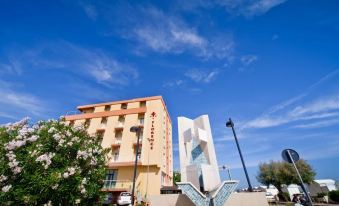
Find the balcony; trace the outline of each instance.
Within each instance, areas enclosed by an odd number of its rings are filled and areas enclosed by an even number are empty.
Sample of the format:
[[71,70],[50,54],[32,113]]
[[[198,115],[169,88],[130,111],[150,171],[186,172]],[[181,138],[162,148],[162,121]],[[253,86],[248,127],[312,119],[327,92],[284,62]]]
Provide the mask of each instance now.
[[[139,146],[142,146],[142,139],[143,138],[139,139]],[[133,143],[133,145],[135,148],[137,144],[137,140],[136,139]]]
[[121,140],[117,140],[113,142],[111,146],[113,150],[114,149],[117,148],[121,146]]
[[105,131],[106,127],[106,124],[102,124],[97,128],[97,132],[101,132]]
[[102,190],[107,191],[131,191],[133,183],[133,181],[129,180],[104,180],[104,185]]
[[124,127],[124,123],[120,122],[115,126],[115,130],[118,131],[122,131]]
[[144,119],[142,118],[140,119],[138,119],[138,121],[137,125],[141,127],[145,126],[144,125]]
[[120,162],[119,161],[119,155],[113,155],[113,158],[109,161],[112,163]]

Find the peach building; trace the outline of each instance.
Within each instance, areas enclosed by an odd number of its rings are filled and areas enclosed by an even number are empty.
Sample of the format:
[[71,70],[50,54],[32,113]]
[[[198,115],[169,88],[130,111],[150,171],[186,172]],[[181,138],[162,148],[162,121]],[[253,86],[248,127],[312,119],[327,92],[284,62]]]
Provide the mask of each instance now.
[[135,159],[137,138],[136,133],[130,132],[130,128],[137,125],[141,127],[140,138],[140,146],[138,154],[136,185],[135,194],[144,198],[147,195],[153,195],[160,194],[160,189],[164,186],[172,186],[173,171],[172,152],[172,127],[171,120],[164,102],[162,96],[155,96],[128,100],[78,106],[79,114],[69,115],[65,116],[66,121],[71,125],[86,125],[89,134],[97,133],[102,139],[102,147],[110,149],[107,165],[107,172],[103,190],[112,193],[114,198],[123,191],[131,191],[132,187],[134,163]]

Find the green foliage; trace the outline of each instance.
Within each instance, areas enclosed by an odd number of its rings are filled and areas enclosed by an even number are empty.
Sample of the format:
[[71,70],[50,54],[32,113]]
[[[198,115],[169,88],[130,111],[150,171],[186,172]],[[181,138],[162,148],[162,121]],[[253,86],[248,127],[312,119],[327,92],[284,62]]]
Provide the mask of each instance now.
[[32,126],[28,125],[27,119],[22,121],[0,127],[0,200],[1,204],[20,205],[72,205],[76,204],[85,205],[92,205],[96,203],[100,197],[100,191],[102,187],[105,174],[105,155],[108,151],[102,149],[100,145],[101,140],[99,138],[90,136],[83,127],[74,128],[66,125],[63,121],[42,121]]
[[326,194],[328,193],[322,192],[317,194],[317,198],[322,198],[328,195]]
[[176,184],[177,182],[181,182],[181,173],[178,171],[174,171],[173,174],[173,184]]
[[335,202],[339,202],[339,190],[334,190],[336,191],[330,191],[328,194],[330,199]]
[[282,192],[280,196],[282,197],[280,197],[282,201],[290,201],[290,198],[289,193],[285,192]]
[[[259,172],[257,176],[257,181],[267,186],[271,184],[277,187],[278,190],[281,191],[281,185],[284,184],[288,185],[291,184],[301,184],[294,168],[293,165],[288,163],[279,161],[275,162],[276,161],[272,161],[268,163],[261,163],[259,166]],[[304,182],[306,183],[310,183],[313,181],[316,174],[312,168],[306,161],[301,159],[296,164],[297,167],[301,175]]]

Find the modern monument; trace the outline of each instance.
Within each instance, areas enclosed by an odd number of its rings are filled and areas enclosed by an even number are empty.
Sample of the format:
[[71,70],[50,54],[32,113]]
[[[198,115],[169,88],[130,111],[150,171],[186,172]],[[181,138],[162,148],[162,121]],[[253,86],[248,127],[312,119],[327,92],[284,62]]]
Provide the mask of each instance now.
[[178,117],[179,150],[181,174],[181,182],[177,183],[182,192],[187,195],[196,206],[223,206],[226,200],[235,189],[239,181],[225,181],[221,182],[212,135],[208,115],[203,115],[193,120],[185,117]]

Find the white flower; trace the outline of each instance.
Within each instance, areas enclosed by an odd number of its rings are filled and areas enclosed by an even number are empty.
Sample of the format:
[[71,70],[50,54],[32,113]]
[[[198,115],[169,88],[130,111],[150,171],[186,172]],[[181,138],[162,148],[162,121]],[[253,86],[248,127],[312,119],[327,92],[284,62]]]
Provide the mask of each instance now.
[[63,140],[65,139],[60,139],[59,143],[57,144],[60,146],[67,141]]
[[79,137],[76,136],[72,138],[73,143],[74,142],[78,142],[79,141]]
[[5,149],[9,151],[11,151],[15,149],[25,145],[26,144],[26,140],[21,140],[15,141],[17,140],[13,140],[11,141],[6,144],[5,145]]
[[22,170],[22,168],[20,167],[15,167],[13,171],[14,174],[19,174]]
[[86,183],[87,185],[87,179],[85,178],[84,177],[81,184],[85,185]]
[[80,149],[77,153],[77,159],[87,159],[89,155],[86,151],[82,151]]
[[2,188],[2,192],[6,192],[5,193],[9,191],[12,187],[12,185],[7,185]]
[[57,189],[59,185],[57,184],[56,184],[51,187],[53,190]]
[[70,167],[69,169],[68,167],[68,171],[70,175],[71,175],[75,174],[75,170],[76,171],[74,167]]
[[80,199],[76,199],[75,204],[80,204],[81,200],[80,202]]
[[60,141],[58,140],[62,139],[62,136],[58,133],[57,133],[53,135],[53,137],[56,141]]
[[41,162],[45,169],[48,169],[49,166],[52,162],[51,158],[52,159],[55,155],[55,153],[45,153],[47,154],[40,155],[36,160],[36,162]]
[[97,164],[97,160],[95,159],[91,159],[90,165],[95,166]]
[[35,142],[38,138],[38,136],[36,135],[32,135],[31,137],[26,140],[29,142]]
[[48,133],[53,133],[57,131],[54,127],[51,127],[48,131]]
[[63,176],[66,180],[69,176],[69,173],[67,172],[66,171],[63,175]]
[[81,194],[85,194],[86,193],[86,189],[83,187],[81,190]]
[[11,169],[12,168],[17,167],[19,163],[16,161],[12,161],[14,162],[9,162],[8,165]]
[[67,144],[68,146],[72,146],[73,144],[73,142],[68,142]]
[[43,205],[45,206],[52,206],[52,202],[50,201],[49,201],[45,204]]
[[1,175],[0,178],[0,183],[5,181],[9,178],[7,176]]

